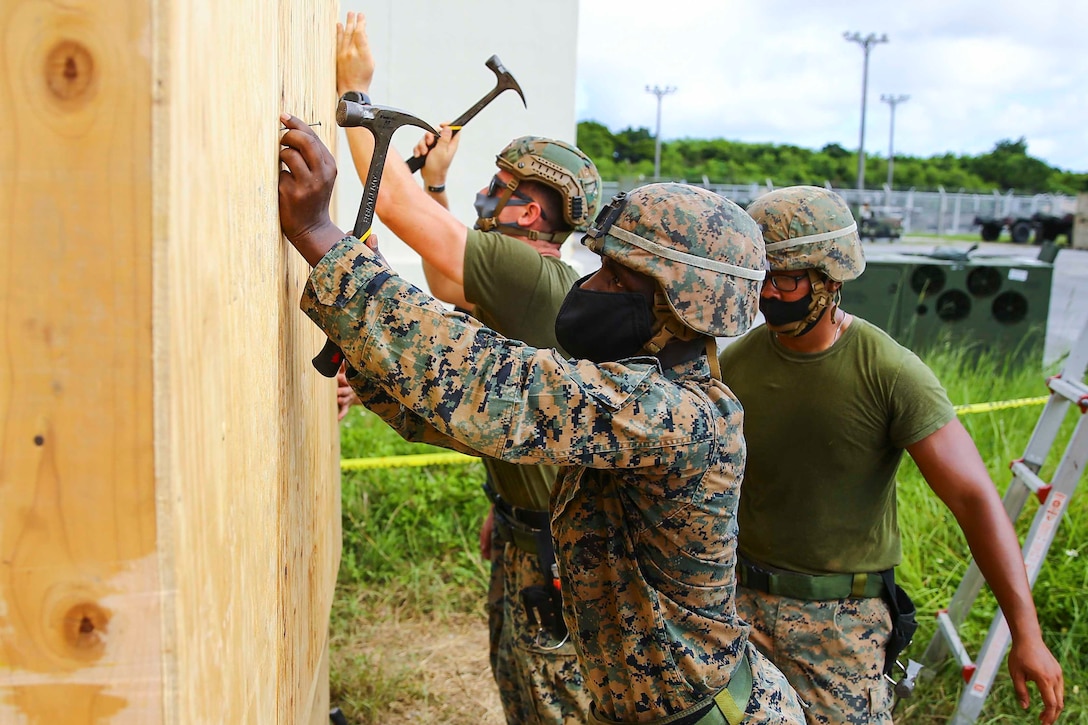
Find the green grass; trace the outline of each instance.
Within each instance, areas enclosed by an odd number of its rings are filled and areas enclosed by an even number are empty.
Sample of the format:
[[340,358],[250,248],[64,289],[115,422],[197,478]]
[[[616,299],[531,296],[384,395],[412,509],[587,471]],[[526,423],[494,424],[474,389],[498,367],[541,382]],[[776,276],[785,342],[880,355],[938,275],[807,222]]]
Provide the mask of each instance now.
[[[429,664],[393,653],[382,659],[357,643],[381,637],[383,623],[416,619],[446,622],[469,614],[481,620],[488,571],[478,555],[477,533],[487,505],[482,491],[483,468],[476,464],[345,472],[343,476],[344,549],[332,622],[332,700],[362,722],[386,722],[391,711],[403,711],[406,700],[434,706],[435,694],[420,685],[420,675]],[[1082,490],[1072,498],[1034,589],[1044,638],[1064,667],[1067,706],[1060,722],[1088,724],[1088,499]],[[900,523],[903,531],[904,561],[898,576],[918,606],[920,628],[906,654],[918,659],[936,630],[935,612],[947,605],[968,563],[968,549],[953,518],[927,486],[908,456],[898,474]],[[1007,368],[1002,364],[944,352],[927,359],[948,390],[954,404],[1045,396],[1044,372]],[[1031,406],[962,417],[1001,494],[1009,483],[1008,461],[1021,457],[1043,407]],[[931,678],[920,682],[913,698],[898,704],[896,723],[946,723],[964,688],[957,666],[951,660]],[[439,450],[404,442],[373,415],[357,408],[342,423],[342,455],[346,458],[408,454]],[[978,723],[1020,723],[1034,721],[1040,707],[1035,688],[1030,718],[1018,706],[1004,665]],[[960,632],[969,653],[976,655],[997,608],[993,598],[985,588]],[[1041,476],[1050,476],[1079,414],[1070,412]],[[1031,496],[1016,526],[1023,540],[1039,504]]]
[[[482,490],[484,474],[480,463],[463,465],[393,468],[343,472],[342,480],[343,553],[338,583],[363,585],[384,592],[389,599],[384,604],[426,614],[465,610],[479,602],[479,590],[486,585],[488,571],[478,554],[478,531],[488,505]],[[403,455],[444,450],[430,446],[406,443],[374,415],[357,406],[341,423],[342,457],[353,458]]]
[[[956,234],[940,234],[932,233],[912,232],[904,234],[904,239],[912,240],[917,239],[931,239],[938,242],[962,241],[967,242],[982,242],[981,238],[977,230]],[[998,241],[1009,241],[1006,238]]]

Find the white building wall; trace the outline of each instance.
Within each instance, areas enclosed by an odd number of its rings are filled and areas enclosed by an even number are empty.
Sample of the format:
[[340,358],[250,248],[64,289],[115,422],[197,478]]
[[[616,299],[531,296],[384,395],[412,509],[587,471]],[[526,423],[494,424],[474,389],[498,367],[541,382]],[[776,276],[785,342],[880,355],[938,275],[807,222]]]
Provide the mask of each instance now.
[[[513,138],[524,135],[546,136],[576,142],[575,87],[578,20],[578,0],[510,0],[500,3],[477,0],[341,0],[341,23],[349,11],[366,13],[368,34],[375,56],[376,70],[370,96],[373,103],[401,108],[435,126],[456,118],[495,86],[495,76],[483,63],[495,53],[524,90],[527,109],[514,91],[505,91],[465,126],[447,184],[451,211],[470,228],[476,217],[473,207],[474,195],[495,174],[494,156]],[[353,228],[362,192],[362,183],[355,172],[346,141],[340,129],[337,157],[339,171],[334,218],[343,229]],[[382,252],[400,274],[427,290],[418,256],[378,222],[375,226]],[[423,132],[413,126],[397,130],[392,145],[407,159]]]

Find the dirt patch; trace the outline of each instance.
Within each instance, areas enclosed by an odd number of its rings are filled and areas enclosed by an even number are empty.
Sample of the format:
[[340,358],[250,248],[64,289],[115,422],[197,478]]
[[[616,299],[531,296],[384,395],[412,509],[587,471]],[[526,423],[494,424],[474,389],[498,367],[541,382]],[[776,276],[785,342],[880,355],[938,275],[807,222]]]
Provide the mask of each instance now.
[[450,725],[503,725],[505,720],[489,664],[487,626],[485,617],[451,613],[438,620],[401,620],[392,615],[366,621],[355,620],[349,632],[334,633],[332,644],[332,704],[340,707],[352,723],[392,725],[425,722],[446,723]]

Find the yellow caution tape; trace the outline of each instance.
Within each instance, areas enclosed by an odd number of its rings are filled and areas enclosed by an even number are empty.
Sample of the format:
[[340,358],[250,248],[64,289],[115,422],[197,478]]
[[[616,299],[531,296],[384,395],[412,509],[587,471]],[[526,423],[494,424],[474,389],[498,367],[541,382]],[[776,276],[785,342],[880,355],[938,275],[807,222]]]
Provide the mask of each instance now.
[[993,411],[1011,408],[1039,405],[1045,404],[1049,399],[1049,396],[1038,397],[992,402],[960,405],[955,407],[955,411],[959,414],[963,415]]
[[[342,459],[340,463],[341,470],[361,470],[403,467],[415,467],[465,464],[479,461],[479,458],[456,452],[442,452],[366,458]],[[958,415],[964,415],[1045,404],[1049,398],[1047,395],[1039,397],[961,405],[953,407]]]
[[430,453],[341,460],[341,470],[358,470],[403,467],[417,467],[437,465],[462,464],[478,461],[479,458],[456,452],[443,452],[439,453]]

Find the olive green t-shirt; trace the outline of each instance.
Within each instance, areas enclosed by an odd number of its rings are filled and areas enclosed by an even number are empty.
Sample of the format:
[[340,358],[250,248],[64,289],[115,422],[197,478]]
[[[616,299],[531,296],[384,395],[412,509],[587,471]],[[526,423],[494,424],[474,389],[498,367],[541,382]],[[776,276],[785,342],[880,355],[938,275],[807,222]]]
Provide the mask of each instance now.
[[919,358],[872,324],[857,317],[830,349],[816,354],[798,354],[783,348],[764,325],[726,348],[720,356],[723,379],[744,405],[744,433],[748,454],[738,514],[740,551],[746,558],[779,568],[813,574],[872,572],[894,567],[902,557],[897,518],[895,476],[904,449],[945,426],[956,414],[940,382]]
[[[571,266],[557,258],[543,256],[523,241],[500,233],[468,230],[464,260],[464,287],[466,300],[475,305],[474,316],[490,328],[509,338],[520,340],[536,348],[558,348],[554,330],[555,319],[566,295],[579,275]],[[492,484],[501,496],[515,506],[542,511],[548,510],[551,489],[558,471],[558,467],[543,465],[516,465],[492,459],[484,459]]]
[[475,316],[486,325],[508,338],[520,340],[538,348],[558,348],[554,330],[555,320],[563,301],[579,275],[570,265],[556,257],[545,257],[523,241],[500,233],[468,230],[464,260],[464,287],[466,299],[475,305]]

